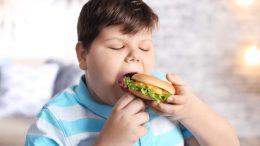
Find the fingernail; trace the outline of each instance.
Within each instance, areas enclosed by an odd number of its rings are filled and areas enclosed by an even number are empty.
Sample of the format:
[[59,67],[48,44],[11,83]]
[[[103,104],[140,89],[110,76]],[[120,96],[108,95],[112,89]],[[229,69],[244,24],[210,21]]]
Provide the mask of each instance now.
[[169,76],[173,76],[175,74],[173,73],[167,73],[166,76],[168,75]]

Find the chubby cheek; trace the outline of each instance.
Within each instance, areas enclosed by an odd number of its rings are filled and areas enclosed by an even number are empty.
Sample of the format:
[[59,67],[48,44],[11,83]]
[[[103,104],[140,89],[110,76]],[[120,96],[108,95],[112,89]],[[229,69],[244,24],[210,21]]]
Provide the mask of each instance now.
[[155,58],[153,54],[149,55],[146,59],[142,60],[144,61],[143,65],[144,69],[144,73],[149,74],[151,74],[155,67]]
[[111,83],[112,82],[114,77],[118,70],[119,62],[119,60],[116,60],[117,57],[110,53],[106,51],[103,50],[105,49],[101,49],[97,48],[93,53],[89,59],[88,61],[89,65],[88,67],[91,72],[92,70],[93,77],[94,75],[96,79],[105,81],[109,83]]
[[146,66],[144,68],[146,74],[151,74],[154,69],[155,65],[153,62],[152,65],[150,61],[149,64]]
[[110,102],[114,101],[115,96],[117,96],[117,92],[115,86],[116,81],[117,77],[117,74],[119,70],[119,61],[116,61],[111,58],[111,59],[106,58],[104,57],[105,58],[95,60],[92,64],[89,65],[89,76],[91,79],[91,83],[93,86],[95,92],[102,100]]

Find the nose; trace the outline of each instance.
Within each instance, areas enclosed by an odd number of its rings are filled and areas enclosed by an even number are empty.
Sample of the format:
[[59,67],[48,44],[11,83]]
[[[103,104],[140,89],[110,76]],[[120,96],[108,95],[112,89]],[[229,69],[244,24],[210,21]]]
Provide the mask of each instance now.
[[138,51],[131,51],[125,59],[126,62],[128,63],[135,62],[137,63],[141,62],[141,59],[139,55],[138,56]]
[[128,56],[127,58],[126,56],[126,61],[127,63],[134,62],[140,62],[140,59],[134,56]]

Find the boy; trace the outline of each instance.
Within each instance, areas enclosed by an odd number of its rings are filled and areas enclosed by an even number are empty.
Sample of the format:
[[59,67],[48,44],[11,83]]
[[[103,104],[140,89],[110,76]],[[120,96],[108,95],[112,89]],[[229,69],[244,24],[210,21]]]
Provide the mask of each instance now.
[[[82,9],[78,21],[78,42],[76,46],[76,51],[80,68],[86,72],[78,85],[70,87],[56,96],[48,103],[44,106],[37,119],[30,129],[27,136],[26,145],[51,146],[51,145],[118,146],[181,146],[185,145],[196,146],[238,146],[239,143],[235,134],[228,122],[208,108],[200,99],[193,95],[177,75],[167,74],[167,78],[176,89],[176,95],[171,96],[166,103],[145,102],[121,90],[118,84],[118,80],[124,75],[128,73],[137,72],[151,74],[155,65],[154,51],[152,40],[152,32],[158,21],[156,14],[141,0],[90,0]],[[154,111],[145,110],[147,106]]]

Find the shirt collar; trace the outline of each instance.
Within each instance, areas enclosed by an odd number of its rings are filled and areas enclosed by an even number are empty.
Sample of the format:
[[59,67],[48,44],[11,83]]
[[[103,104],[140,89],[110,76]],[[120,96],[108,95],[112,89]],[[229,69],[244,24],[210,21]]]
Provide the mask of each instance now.
[[80,82],[76,89],[76,95],[77,93],[76,99],[77,97],[78,102],[90,110],[94,113],[106,119],[108,118],[112,110],[112,106],[107,104],[104,104],[100,103],[93,99],[86,84],[85,80],[85,76],[83,75],[81,78]]

